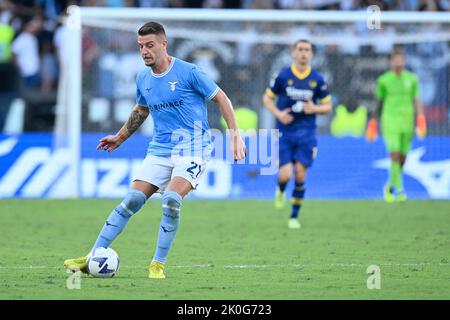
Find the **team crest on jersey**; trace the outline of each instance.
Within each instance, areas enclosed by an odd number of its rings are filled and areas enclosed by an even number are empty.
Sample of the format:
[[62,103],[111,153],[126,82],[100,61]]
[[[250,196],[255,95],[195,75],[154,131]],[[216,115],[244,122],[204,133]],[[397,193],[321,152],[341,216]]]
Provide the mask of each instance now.
[[177,83],[177,81],[173,82],[169,82],[171,81],[167,82],[170,84],[171,91],[175,91],[175,86]]
[[314,147],[312,150],[312,156],[314,160],[317,156],[317,154],[318,150],[317,147]]
[[404,80],[404,85],[406,88],[410,88],[412,84],[410,80],[406,80],[405,82]]
[[308,82],[309,87],[313,89],[317,86],[317,82],[313,80],[312,80]]
[[289,79],[287,82],[289,86],[292,86],[294,82],[293,79]]

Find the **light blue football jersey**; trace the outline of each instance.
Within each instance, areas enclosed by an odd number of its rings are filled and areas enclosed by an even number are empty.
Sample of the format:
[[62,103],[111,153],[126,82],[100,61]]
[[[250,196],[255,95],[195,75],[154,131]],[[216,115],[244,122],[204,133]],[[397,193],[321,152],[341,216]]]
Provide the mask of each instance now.
[[153,139],[149,144],[147,155],[167,157],[173,155],[209,157],[213,149],[207,116],[206,100],[214,98],[219,90],[217,84],[208,77],[198,66],[173,57],[168,69],[163,74],[154,74],[151,68],[147,68],[138,74],[136,81],[136,104],[149,107],[154,123]]

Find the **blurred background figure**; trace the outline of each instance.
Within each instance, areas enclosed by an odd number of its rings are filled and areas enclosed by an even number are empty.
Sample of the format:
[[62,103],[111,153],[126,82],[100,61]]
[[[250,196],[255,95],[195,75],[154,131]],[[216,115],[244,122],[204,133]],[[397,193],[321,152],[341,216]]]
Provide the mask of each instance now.
[[[16,88],[15,78],[16,72],[13,60],[12,51],[12,43],[15,33],[14,29],[9,25],[8,21],[4,21],[0,20],[0,79],[3,81],[0,81],[0,131],[2,133],[5,123]],[[4,16],[5,20],[8,20],[8,16]]]
[[42,18],[40,16],[36,16],[25,22],[22,31],[14,41],[12,45],[12,52],[14,53],[16,64],[19,69],[21,78],[21,84],[24,90],[38,90],[41,82],[40,69],[40,61],[39,48],[37,34],[41,31],[43,22]]

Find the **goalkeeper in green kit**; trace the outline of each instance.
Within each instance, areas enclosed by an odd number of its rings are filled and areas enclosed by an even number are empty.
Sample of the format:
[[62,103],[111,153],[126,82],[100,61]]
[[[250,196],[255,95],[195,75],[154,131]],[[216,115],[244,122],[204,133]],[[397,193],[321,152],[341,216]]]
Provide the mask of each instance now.
[[391,203],[396,200],[401,202],[407,199],[403,186],[402,169],[411,146],[415,131],[419,138],[424,138],[426,134],[426,120],[424,115],[423,106],[420,100],[420,91],[418,78],[415,74],[405,69],[405,53],[397,47],[390,55],[391,70],[388,71],[379,76],[376,83],[376,90],[375,94],[378,101],[376,108],[372,117],[369,121],[367,129],[366,136],[369,141],[373,141],[378,136],[378,119],[381,114],[381,129],[386,147],[390,155],[391,163],[388,183],[384,187],[383,192],[385,201]]

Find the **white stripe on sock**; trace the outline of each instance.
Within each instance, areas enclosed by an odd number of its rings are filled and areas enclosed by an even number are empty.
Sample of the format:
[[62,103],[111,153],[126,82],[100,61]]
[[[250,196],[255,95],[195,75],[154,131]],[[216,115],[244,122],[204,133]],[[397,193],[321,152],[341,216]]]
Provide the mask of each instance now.
[[162,206],[163,208],[167,208],[171,210],[174,210],[179,212],[180,210],[180,208],[178,208],[164,204]]
[[132,215],[135,213],[130,210],[128,208],[125,204],[124,202],[120,202],[122,203],[120,204],[125,211],[130,215]]

